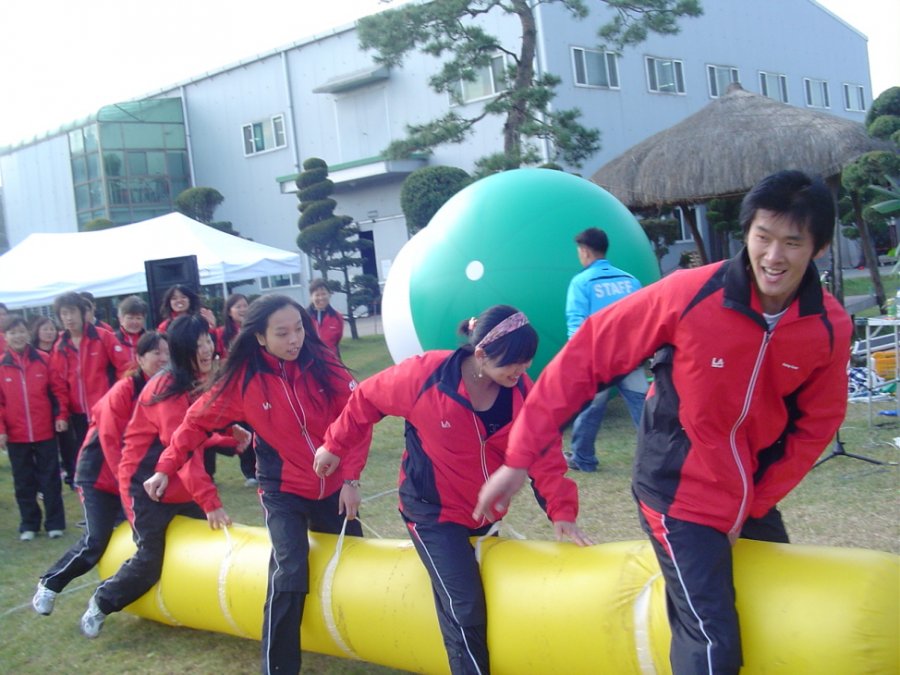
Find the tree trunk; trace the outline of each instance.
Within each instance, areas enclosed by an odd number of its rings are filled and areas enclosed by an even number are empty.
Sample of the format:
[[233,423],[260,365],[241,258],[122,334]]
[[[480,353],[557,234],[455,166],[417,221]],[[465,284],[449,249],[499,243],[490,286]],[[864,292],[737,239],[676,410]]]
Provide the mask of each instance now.
[[840,173],[827,179],[827,184],[831,192],[833,205],[836,216],[835,231],[832,243],[832,267],[831,271],[832,275],[832,283],[831,292],[841,305],[844,305],[843,278],[842,257],[840,241],[840,230],[841,224],[838,217],[839,212],[838,201],[838,197],[841,186],[840,181]]
[[878,268],[878,261],[870,233],[862,215],[862,206],[859,193],[854,191],[850,193],[857,228],[859,232],[864,255],[875,293],[876,301],[882,313],[886,313],[886,296]]
[[[516,68],[516,77],[511,89],[512,93],[527,91],[534,85],[534,65],[536,50],[537,31],[533,11],[527,0],[514,0],[512,4],[522,26],[522,35],[521,50]],[[507,158],[517,158],[517,166],[520,161],[521,153],[521,129],[526,121],[526,113],[527,103],[517,95],[504,123],[504,152]]]
[[708,264],[709,258],[704,243],[703,237],[698,228],[696,220],[695,212],[690,209],[690,205],[686,203],[677,204],[681,209],[683,215],[689,225],[696,247],[701,259],[702,264]]
[[347,313],[347,318],[351,332],[351,339],[355,340],[359,339],[359,336],[354,313],[354,308],[351,301],[351,290],[348,269],[347,271],[346,265],[343,269],[344,283],[343,287],[346,295]]

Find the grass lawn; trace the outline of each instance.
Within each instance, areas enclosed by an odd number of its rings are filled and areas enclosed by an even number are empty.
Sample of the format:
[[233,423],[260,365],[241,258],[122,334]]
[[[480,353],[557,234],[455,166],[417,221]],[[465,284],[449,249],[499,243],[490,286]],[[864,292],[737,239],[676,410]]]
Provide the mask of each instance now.
[[[0,672],[7,673],[245,673],[258,672],[258,642],[183,628],[171,628],[122,613],[110,617],[99,639],[89,641],[80,635],[77,622],[98,579],[95,571],[72,583],[59,598],[52,617],[37,616],[29,605],[38,576],[76,541],[82,531],[74,525],[82,516],[75,493],[64,494],[69,527],[63,539],[51,541],[44,536],[25,544],[17,540],[18,515],[8,460],[4,452],[0,457],[0,636]],[[845,457],[836,457],[815,469],[782,504],[786,523],[795,543],[867,548],[900,553],[900,507],[897,466],[872,464]],[[633,455],[634,431],[621,398],[611,401],[598,443],[601,472],[572,475],[580,487],[581,527],[599,542],[642,539],[629,489],[630,467]],[[360,512],[364,522],[382,537],[406,537],[396,510],[396,477],[403,440],[402,422],[390,417],[377,426],[369,463],[363,478],[364,503]],[[900,461],[900,452],[891,439],[900,436],[898,418],[875,415],[875,425],[869,426],[866,404],[852,404],[840,435],[846,450],[890,462]],[[227,511],[237,522],[262,526],[262,517],[255,491],[244,487],[236,458],[219,457],[216,479]],[[360,379],[390,364],[382,335],[342,343],[343,356]],[[552,529],[529,495],[517,496],[507,522],[530,539],[552,538]],[[398,672],[385,668],[305,652],[303,672],[337,674]],[[875,404],[877,410],[891,409],[893,402]]]

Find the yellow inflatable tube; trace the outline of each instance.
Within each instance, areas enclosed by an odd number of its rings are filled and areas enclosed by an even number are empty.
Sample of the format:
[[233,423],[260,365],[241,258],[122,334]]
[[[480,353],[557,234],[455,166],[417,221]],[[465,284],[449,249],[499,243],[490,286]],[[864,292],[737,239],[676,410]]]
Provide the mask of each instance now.
[[[571,544],[491,538],[479,544],[489,620],[488,638],[494,674],[669,673],[668,650],[670,634],[666,618],[663,585],[653,553],[648,542],[621,542],[581,548]],[[744,674],[851,673],[899,673],[900,667],[900,557],[891,554],[866,550],[770,544],[741,540],[735,548],[735,578],[744,652]],[[338,551],[336,535],[310,535],[310,589],[301,630],[303,649],[423,673],[448,672],[427,575],[409,541],[346,538]],[[211,531],[205,522],[176,517],[168,530],[166,556],[160,582],[127,610],[148,619],[255,639],[260,639],[269,550],[266,530],[236,525],[227,532]],[[135,550],[125,523],[118,528],[99,566],[102,578],[111,575]]]

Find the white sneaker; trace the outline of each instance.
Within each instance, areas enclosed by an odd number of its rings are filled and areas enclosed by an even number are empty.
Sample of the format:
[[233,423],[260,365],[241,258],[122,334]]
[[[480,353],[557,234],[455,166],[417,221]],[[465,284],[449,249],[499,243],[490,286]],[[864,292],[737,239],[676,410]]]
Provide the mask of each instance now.
[[55,600],[58,594],[45,586],[43,582],[39,582],[32,600],[32,605],[35,611],[40,614],[46,616],[50,615],[54,608]]
[[258,481],[255,477],[250,477],[245,480],[244,485],[247,487],[254,487],[258,486]]
[[35,539],[36,533],[33,531],[22,531],[19,536],[20,541],[31,541]]
[[99,608],[93,595],[92,595],[89,601],[87,609],[81,618],[80,623],[81,631],[87,638],[96,638],[99,634],[105,620],[106,616]]
[[49,530],[48,532],[48,536],[50,539],[54,539],[61,538],[64,534],[63,530]]

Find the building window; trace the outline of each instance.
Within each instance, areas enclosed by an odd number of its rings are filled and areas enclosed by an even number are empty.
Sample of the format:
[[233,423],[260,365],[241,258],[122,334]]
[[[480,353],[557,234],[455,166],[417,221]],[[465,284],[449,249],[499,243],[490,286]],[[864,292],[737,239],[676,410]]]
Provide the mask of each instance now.
[[262,277],[260,280],[260,285],[262,289],[266,289],[301,286],[301,278],[299,273],[293,273],[288,275],[277,275]]
[[278,114],[267,120],[243,125],[242,130],[245,157],[272,150],[286,146],[286,135],[283,115]]
[[866,110],[864,88],[860,85],[843,83],[844,103],[845,110],[852,111],[863,112]]
[[763,95],[783,103],[788,103],[787,79],[784,75],[761,71],[759,72],[760,86],[760,93]]
[[827,81],[807,78],[803,78],[806,102],[807,107],[830,108],[830,99]]
[[610,88],[619,88],[619,81],[616,54],[612,52],[592,50],[572,47],[572,55],[575,81],[577,85],[589,87]]
[[679,60],[651,57],[646,57],[646,67],[648,82],[648,87],[651,92],[671,94],[685,94],[683,71],[683,62]]
[[505,90],[506,86],[506,63],[504,55],[500,54],[492,57],[489,65],[480,68],[475,71],[475,81],[470,81],[462,79],[454,86],[452,95],[455,102],[460,103],[465,103],[493,96]]
[[739,74],[737,69],[729,66],[707,65],[709,92],[710,98],[717,98],[724,95],[727,91],[728,87],[731,83],[739,83]]

